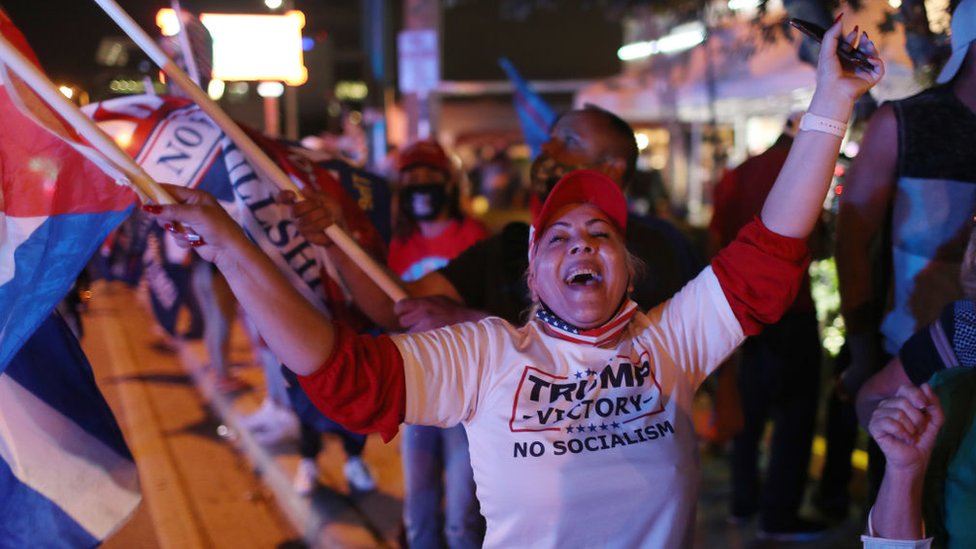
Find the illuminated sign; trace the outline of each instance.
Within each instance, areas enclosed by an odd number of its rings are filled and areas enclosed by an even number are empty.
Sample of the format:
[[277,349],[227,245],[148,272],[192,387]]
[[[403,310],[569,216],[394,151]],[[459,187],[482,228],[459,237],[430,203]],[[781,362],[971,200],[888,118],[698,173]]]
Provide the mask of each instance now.
[[[307,79],[307,70],[303,63],[302,30],[305,24],[305,15],[299,11],[289,11],[281,15],[259,15],[202,13],[199,18],[213,37],[213,78],[228,81],[279,81],[295,86],[303,84]],[[163,9],[157,15],[157,24],[165,35],[173,35],[176,31],[172,28],[178,24],[173,10]]]
[[363,81],[339,81],[335,87],[335,94],[338,99],[343,100],[364,100],[368,94],[368,87]]

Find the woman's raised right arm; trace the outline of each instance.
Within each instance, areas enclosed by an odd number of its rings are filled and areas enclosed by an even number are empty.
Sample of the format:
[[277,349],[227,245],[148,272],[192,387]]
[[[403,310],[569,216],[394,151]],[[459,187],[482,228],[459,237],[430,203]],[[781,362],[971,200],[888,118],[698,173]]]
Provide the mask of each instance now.
[[[179,203],[172,205],[150,205],[143,208],[157,217],[157,223],[172,231],[180,247],[193,247],[202,258],[215,264],[226,279],[238,300],[257,327],[262,337],[280,360],[290,369],[299,375],[310,375],[320,368],[331,355],[335,342],[335,330],[330,320],[317,310],[291,285],[267,256],[255,246],[212,196],[206,193],[172,185],[163,185]],[[176,222],[186,225],[203,238],[202,244],[190,243],[187,234],[170,229]]]

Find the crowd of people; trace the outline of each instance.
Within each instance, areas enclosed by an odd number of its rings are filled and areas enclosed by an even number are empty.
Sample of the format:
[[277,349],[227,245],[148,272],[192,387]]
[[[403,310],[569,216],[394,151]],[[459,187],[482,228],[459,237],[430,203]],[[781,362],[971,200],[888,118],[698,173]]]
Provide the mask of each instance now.
[[[493,235],[461,207],[460,169],[435,139],[414,142],[398,153],[389,253],[377,257],[408,296],[395,302],[356,257],[330,239],[328,227],[345,227],[349,211],[331,194],[312,186],[276,197],[304,239],[328,256],[332,281],[357,314],[325,314],[301,294],[209,193],[167,184],[178,204],[143,206],[174,242],[202,259],[193,269],[214,366],[229,390],[235,390],[226,366],[226,325],[239,306],[264,357],[268,396],[260,411],[242,422],[272,444],[300,437],[302,455],[294,487],[308,495],[317,482],[322,432],[338,432],[349,457],[344,472],[354,490],[370,491],[376,484],[361,457],[367,433],[379,433],[387,443],[399,434],[404,468],[404,537],[409,548],[548,546],[682,547],[692,545],[700,468],[692,399],[707,377],[721,369],[736,378],[743,421],[732,442],[730,523],[743,524],[758,516],[760,538],[797,541],[818,539],[827,526],[802,514],[820,393],[821,351],[807,265],[827,253],[821,210],[855,101],[881,79],[885,71],[871,38],[855,29],[845,35],[840,17],[825,33],[817,68],[817,87],[807,111],[790,117],[773,147],[728,172],[716,188],[707,265],[682,231],[663,219],[633,214],[624,195],[635,179],[638,151],[632,127],[611,112],[590,106],[560,115],[529,172],[531,223],[512,222]],[[976,507],[976,494],[965,482],[974,477],[974,439],[976,335],[976,163],[968,152],[976,125],[976,0],[961,0],[952,22],[953,54],[932,90],[884,105],[872,116],[840,201],[836,255],[851,364],[832,391],[859,419],[876,443],[874,491],[865,523],[865,547],[900,541],[907,547],[976,543],[966,519]],[[845,66],[835,52],[849,44],[867,54],[872,69]],[[767,467],[759,471],[766,423],[774,423]],[[838,489],[841,515],[847,514],[846,485]],[[191,241],[179,226],[189,226],[202,240]],[[890,249],[878,249],[879,234]]]

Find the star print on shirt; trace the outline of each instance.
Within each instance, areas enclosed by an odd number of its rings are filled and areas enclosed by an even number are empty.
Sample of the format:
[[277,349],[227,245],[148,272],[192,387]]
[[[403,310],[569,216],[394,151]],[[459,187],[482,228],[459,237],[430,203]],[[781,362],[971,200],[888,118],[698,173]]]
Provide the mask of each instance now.
[[621,306],[618,312],[605,324],[596,328],[584,329],[574,326],[560,318],[543,304],[537,310],[536,317],[547,325],[549,332],[556,337],[577,343],[598,346],[619,336],[621,332],[625,330],[633,316],[637,311],[637,304],[631,300],[626,300]]

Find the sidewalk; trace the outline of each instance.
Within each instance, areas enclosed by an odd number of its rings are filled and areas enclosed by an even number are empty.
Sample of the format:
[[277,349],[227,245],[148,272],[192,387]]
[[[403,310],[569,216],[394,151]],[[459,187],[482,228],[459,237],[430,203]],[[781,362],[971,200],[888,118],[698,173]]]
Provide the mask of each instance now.
[[221,422],[218,433],[244,455],[264,482],[284,514],[309,546],[319,548],[353,548],[398,547],[403,491],[402,473],[398,438],[385,445],[378,435],[370,435],[363,457],[373,473],[378,487],[374,492],[351,494],[341,468],[346,459],[339,439],[330,434],[323,435],[324,448],[318,457],[320,487],[309,497],[298,495],[291,485],[300,459],[296,441],[284,442],[273,447],[267,447],[259,443],[251,432],[241,426],[241,419],[257,410],[265,395],[265,377],[252,352],[240,322],[235,321],[231,331],[231,372],[247,384],[246,389],[224,394],[217,390],[214,376],[208,366],[209,357],[201,341],[179,342],[178,355],[194,383]]

